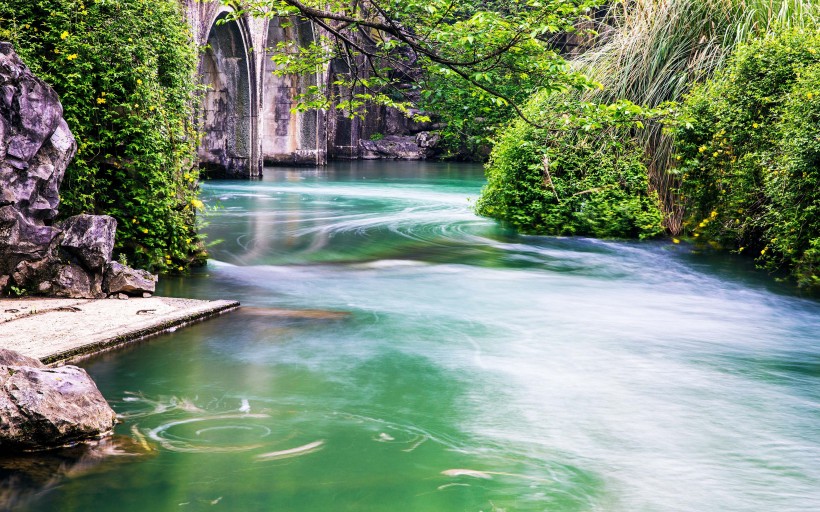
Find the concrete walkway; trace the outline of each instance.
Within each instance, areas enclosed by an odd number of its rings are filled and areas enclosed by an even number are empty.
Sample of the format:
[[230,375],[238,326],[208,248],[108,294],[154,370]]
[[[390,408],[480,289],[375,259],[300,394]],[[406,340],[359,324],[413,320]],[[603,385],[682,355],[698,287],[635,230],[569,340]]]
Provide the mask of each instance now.
[[108,299],[97,300],[79,299],[50,299],[36,298],[0,299],[0,347],[9,349],[40,359],[48,365],[75,359],[162,332],[186,324],[235,309],[239,306],[239,302],[222,300],[213,301],[160,297],[123,299]]

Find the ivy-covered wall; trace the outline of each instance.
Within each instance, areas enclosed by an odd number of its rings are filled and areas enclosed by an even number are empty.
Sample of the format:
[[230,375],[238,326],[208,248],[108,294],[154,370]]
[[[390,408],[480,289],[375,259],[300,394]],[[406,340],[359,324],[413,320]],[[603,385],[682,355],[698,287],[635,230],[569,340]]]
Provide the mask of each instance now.
[[108,214],[118,219],[118,233],[115,254],[125,256],[130,263],[157,271],[185,271],[190,265],[204,261],[204,252],[196,230],[196,211],[203,206],[197,197],[198,169],[195,150],[198,137],[192,124],[194,103],[197,92],[196,72],[197,54],[178,3],[173,0],[0,0],[0,39],[11,41],[28,66],[58,92],[65,111],[64,115],[80,146],[62,184],[60,213],[62,217],[81,213]]

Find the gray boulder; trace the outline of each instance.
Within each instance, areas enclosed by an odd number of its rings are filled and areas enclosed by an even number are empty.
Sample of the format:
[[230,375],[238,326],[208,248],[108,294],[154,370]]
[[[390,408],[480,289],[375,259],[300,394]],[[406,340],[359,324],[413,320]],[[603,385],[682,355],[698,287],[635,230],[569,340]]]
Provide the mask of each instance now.
[[116,421],[116,416],[84,369],[73,366],[47,368],[38,362],[9,351],[0,354],[3,363],[0,367],[0,452],[31,450],[62,446],[102,436],[111,432]]
[[117,224],[116,220],[111,216],[88,215],[83,214],[68,218],[57,225],[63,232],[63,238],[60,244],[65,250],[76,256],[87,269],[101,274],[105,269],[106,265],[111,261]]
[[417,145],[415,136],[406,136],[390,135],[378,140],[359,140],[361,154],[363,159],[390,159],[413,160],[419,160],[424,158],[424,151]]
[[103,290],[109,295],[122,293],[133,296],[141,296],[145,293],[154,294],[158,276],[144,270],[134,269],[116,262],[110,262],[107,267],[104,281]]
[[51,280],[46,282],[49,285],[48,292],[52,295],[59,297],[74,298],[100,298],[104,296],[101,289],[101,283],[102,279],[95,275],[89,275],[84,268],[77,264],[71,263],[70,264],[59,266],[55,276]]
[[379,140],[359,140],[362,159],[386,159],[409,160],[422,160],[432,156],[440,139],[440,135],[430,132],[421,132],[415,135],[389,135]]
[[55,92],[45,82],[34,76],[14,52],[11,44],[0,42],[0,206],[12,205],[28,218],[44,221],[54,219],[59,201],[58,191],[68,163],[74,155],[77,145],[62,117],[63,109]]
[[23,355],[17,352],[4,348],[0,348],[0,366],[25,366],[37,368],[45,368],[46,366],[40,361],[38,359]]

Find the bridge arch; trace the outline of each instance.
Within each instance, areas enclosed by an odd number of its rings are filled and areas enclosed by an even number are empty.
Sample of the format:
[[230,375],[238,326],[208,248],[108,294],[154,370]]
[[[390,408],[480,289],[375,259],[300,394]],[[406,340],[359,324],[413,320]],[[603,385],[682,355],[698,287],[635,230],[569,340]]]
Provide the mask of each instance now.
[[199,69],[200,82],[206,87],[199,110],[199,126],[202,136],[199,148],[200,165],[212,174],[230,177],[249,177],[259,175],[258,132],[258,87],[250,27],[245,19],[227,20],[228,8],[223,8],[212,17],[200,58]]

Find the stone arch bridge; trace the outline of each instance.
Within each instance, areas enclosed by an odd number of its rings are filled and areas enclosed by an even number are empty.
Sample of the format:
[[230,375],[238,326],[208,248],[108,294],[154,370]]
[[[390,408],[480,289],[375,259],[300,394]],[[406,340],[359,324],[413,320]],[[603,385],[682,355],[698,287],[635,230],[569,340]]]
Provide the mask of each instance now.
[[308,21],[256,18],[244,15],[235,21],[222,22],[234,9],[216,0],[180,0],[192,30],[193,39],[201,51],[198,70],[200,79],[207,87],[203,104],[199,106],[198,117],[203,138],[198,151],[201,165],[211,176],[242,177],[260,177],[264,165],[323,165],[329,158],[358,158],[363,156],[359,141],[377,132],[392,133],[391,127],[402,125],[402,121],[396,121],[397,113],[377,109],[364,120],[351,120],[341,115],[317,111],[293,113],[296,95],[312,85],[325,84],[329,79],[329,69],[319,71],[313,76],[274,76],[275,65],[269,57],[278,42],[292,42],[304,46],[319,36]]
[[275,68],[268,52],[280,42],[289,41],[304,45],[316,37],[309,22],[285,22],[277,18],[265,19],[243,16],[235,21],[221,22],[233,9],[217,1],[201,0],[181,0],[196,44],[201,48],[198,70],[201,82],[208,87],[198,111],[198,117],[203,137],[199,150],[200,164],[212,174],[236,177],[260,176],[263,164],[324,164],[327,158],[327,121],[323,112],[291,113],[296,94],[326,79],[322,72],[310,77],[277,77],[272,74]]

